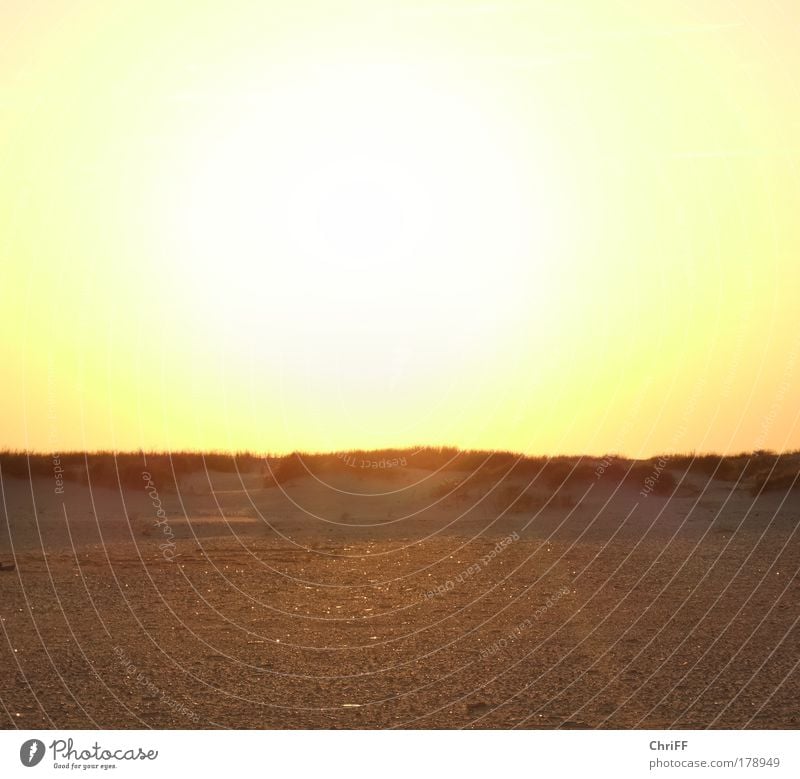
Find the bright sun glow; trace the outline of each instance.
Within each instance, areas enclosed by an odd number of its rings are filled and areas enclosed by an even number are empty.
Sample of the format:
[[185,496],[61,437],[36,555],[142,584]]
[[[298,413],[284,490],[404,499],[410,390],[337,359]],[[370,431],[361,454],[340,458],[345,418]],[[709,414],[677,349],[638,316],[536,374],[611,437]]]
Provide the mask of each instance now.
[[0,385],[6,445],[24,448],[246,448],[279,451],[445,444],[526,451],[650,454],[668,450],[737,450],[800,445],[792,399],[800,394],[797,354],[800,239],[797,136],[800,119],[797,3],[567,0],[563,2],[387,0],[332,3],[321,0],[201,2],[83,0],[75,3],[0,3],[0,29],[10,30],[0,69],[0,204],[2,327],[0,358],[10,380]]
[[[504,315],[517,295],[536,298],[535,280],[548,240],[548,214],[525,162],[510,148],[507,129],[447,84],[437,86],[427,73],[397,73],[374,67],[366,73],[329,69],[281,89],[248,97],[224,118],[199,129],[180,164],[190,174],[179,176],[165,213],[171,253],[181,258],[180,280],[191,279],[200,298],[227,311],[228,320],[241,334],[253,328],[280,330],[285,344],[283,368],[291,373],[310,356],[329,379],[353,381],[373,392],[395,379],[398,352],[404,354],[403,373],[409,384],[452,369],[468,350],[477,356],[505,330]],[[430,340],[438,340],[450,358],[431,360]]]

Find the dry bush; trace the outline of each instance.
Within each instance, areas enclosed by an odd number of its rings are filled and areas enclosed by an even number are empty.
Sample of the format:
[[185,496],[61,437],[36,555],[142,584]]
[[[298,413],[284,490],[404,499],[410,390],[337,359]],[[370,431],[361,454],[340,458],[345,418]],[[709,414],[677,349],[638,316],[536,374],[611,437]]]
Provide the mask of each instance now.
[[542,470],[542,479],[546,487],[554,492],[560,488],[582,485],[588,486],[595,478],[595,465],[591,461],[578,458],[556,458],[546,463]]
[[621,486],[638,491],[645,491],[650,495],[671,496],[678,487],[679,481],[675,473],[675,468],[681,469],[669,456],[654,457],[646,460],[632,460],[610,455],[595,461],[593,473],[594,479],[600,479],[613,486]]
[[[671,496],[675,491],[678,485],[678,479],[670,468],[671,464],[667,458],[666,467],[660,468],[660,462],[666,458],[652,458],[649,460],[632,462],[625,478],[626,483],[639,489],[643,489],[645,485],[650,487],[649,494],[666,497]],[[646,482],[647,478],[655,481],[651,485]]]
[[754,477],[751,484],[750,489],[752,495],[756,496],[764,492],[775,491],[788,491],[792,489],[800,487],[800,471],[796,466],[790,465],[785,467],[761,472]]
[[312,457],[295,452],[281,459],[276,468],[273,469],[273,475],[275,484],[280,485],[285,484],[293,479],[307,475],[311,470],[310,466]]
[[734,482],[753,477],[770,469],[780,460],[780,455],[770,450],[758,450],[753,452],[745,452],[731,455],[709,454],[698,455],[694,454],[670,455],[663,456],[669,461],[670,467],[683,470],[689,473],[707,478]]
[[30,453],[22,451],[6,450],[0,452],[0,466],[4,477],[14,477],[24,479],[43,477],[53,478],[55,464],[54,457],[58,457],[58,463],[64,471],[60,475],[66,480],[74,479],[76,474],[83,466],[84,454],[71,452],[62,454],[38,453]]
[[25,452],[15,451],[0,452],[0,468],[4,477],[13,477],[25,479],[41,475],[51,475],[53,471],[52,459],[42,455],[29,455]]

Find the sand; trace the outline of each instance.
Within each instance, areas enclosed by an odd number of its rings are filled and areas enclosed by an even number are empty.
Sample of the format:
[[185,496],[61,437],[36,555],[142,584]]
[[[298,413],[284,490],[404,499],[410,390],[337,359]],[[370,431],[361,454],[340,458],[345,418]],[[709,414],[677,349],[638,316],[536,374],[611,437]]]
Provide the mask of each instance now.
[[57,495],[52,478],[3,478],[0,560],[15,569],[0,571],[0,721],[8,728],[800,728],[799,492],[775,491],[756,498],[734,483],[687,476],[674,496],[642,495],[636,486],[601,478],[570,488],[568,499],[542,492],[507,511],[508,495],[527,486],[520,478],[481,485],[448,497],[449,486],[461,476],[405,467],[384,474],[344,468],[327,478],[306,475],[266,488],[260,474],[198,473],[182,480],[179,491],[93,488],[68,480]]

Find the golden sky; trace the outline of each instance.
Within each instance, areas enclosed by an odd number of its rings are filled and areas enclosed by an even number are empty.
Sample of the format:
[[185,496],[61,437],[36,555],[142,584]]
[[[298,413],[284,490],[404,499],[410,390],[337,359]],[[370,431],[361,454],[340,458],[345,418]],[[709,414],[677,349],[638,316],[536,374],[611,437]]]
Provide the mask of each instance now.
[[651,0],[645,4],[606,0],[431,0],[340,2],[0,0],[0,431],[0,446],[46,450],[163,448],[321,450],[428,444],[543,452],[627,453],[800,447],[800,92],[800,6],[793,0]]

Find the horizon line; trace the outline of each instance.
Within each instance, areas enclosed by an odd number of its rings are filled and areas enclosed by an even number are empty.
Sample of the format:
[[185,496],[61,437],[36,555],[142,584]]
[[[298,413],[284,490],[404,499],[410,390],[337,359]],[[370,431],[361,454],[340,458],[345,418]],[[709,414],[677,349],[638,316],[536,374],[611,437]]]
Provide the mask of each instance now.
[[800,454],[800,449],[777,450],[764,448],[723,452],[710,450],[704,451],[661,451],[645,456],[636,456],[616,451],[590,452],[564,452],[538,453],[501,449],[465,448],[447,444],[441,445],[395,446],[367,448],[353,448],[322,450],[308,450],[294,449],[281,452],[247,449],[198,449],[194,448],[176,449],[76,449],[52,450],[0,448],[0,457],[8,456],[36,458],[42,457],[97,456],[127,457],[137,455],[159,457],[187,456],[274,459],[281,459],[295,455],[312,458],[350,454],[374,454],[401,453],[406,455],[424,452],[448,452],[454,456],[484,454],[488,457],[498,456],[515,457],[519,460],[530,459],[604,458],[608,457],[625,460],[645,460],[677,458],[701,458],[705,457],[736,458],[759,456],[773,456],[782,457]]

